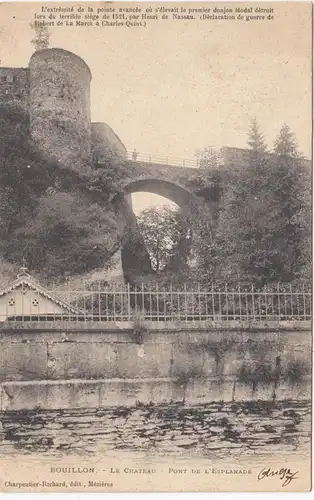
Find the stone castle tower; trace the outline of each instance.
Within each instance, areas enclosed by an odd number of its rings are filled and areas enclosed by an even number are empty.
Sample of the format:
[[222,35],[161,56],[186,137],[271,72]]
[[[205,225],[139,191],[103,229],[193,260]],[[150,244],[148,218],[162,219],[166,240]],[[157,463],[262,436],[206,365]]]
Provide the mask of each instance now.
[[121,156],[125,154],[126,148],[110,127],[105,123],[91,123],[90,84],[92,76],[89,67],[80,57],[68,51],[57,48],[50,48],[37,51],[31,57],[28,68],[0,68],[0,102],[22,112],[27,116],[30,136],[34,144],[46,154],[60,160],[64,166],[77,171],[82,171],[91,157],[98,159],[104,157],[113,152]]
[[[91,160],[101,160],[107,158],[111,153],[119,157],[125,156],[126,148],[107,123],[91,123],[90,84],[92,76],[89,67],[79,56],[68,51],[58,48],[50,48],[37,51],[31,56],[28,68],[16,68],[0,67],[0,104],[6,107],[12,114],[16,113],[23,123],[17,123],[15,133],[18,135],[21,128],[28,134],[33,144],[46,155],[58,161],[67,168],[79,172],[83,172]],[[119,249],[112,257],[112,268],[108,279],[121,281],[123,274],[121,256]],[[127,209],[132,216],[131,202],[128,196],[127,201],[129,205]]]

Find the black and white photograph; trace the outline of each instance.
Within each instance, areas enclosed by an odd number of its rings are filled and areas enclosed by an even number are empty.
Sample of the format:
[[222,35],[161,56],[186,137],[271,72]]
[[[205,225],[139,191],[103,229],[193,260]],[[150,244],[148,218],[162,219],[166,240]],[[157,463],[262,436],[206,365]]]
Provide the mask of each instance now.
[[312,8],[311,2],[176,2],[2,2],[0,26],[0,491],[20,492],[307,491],[311,489],[312,290]]

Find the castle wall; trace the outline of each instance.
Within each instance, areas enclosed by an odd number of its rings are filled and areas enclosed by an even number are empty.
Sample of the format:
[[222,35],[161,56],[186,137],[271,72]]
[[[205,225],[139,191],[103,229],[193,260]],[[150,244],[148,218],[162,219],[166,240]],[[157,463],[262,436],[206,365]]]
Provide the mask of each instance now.
[[76,55],[62,49],[53,48],[36,51],[30,59],[30,122],[31,136],[36,145],[48,154],[60,160],[66,167],[81,172],[90,158],[91,144],[90,103],[90,87],[91,73],[85,62]]
[[12,106],[16,109],[21,110],[28,113],[29,107],[29,68],[14,68],[0,67],[0,103]]
[[[253,150],[227,146],[229,147],[221,147],[221,155],[224,166],[232,168],[237,167],[249,166],[252,159],[252,151]],[[311,161],[304,158],[295,159],[303,168],[309,171],[311,170]],[[276,159],[276,155],[272,153],[265,153],[266,158],[271,159]]]
[[92,145],[92,150],[93,158],[100,161],[102,159],[114,156],[119,156],[123,157],[126,153],[126,149],[124,145],[119,138],[111,128],[105,123],[91,123]]

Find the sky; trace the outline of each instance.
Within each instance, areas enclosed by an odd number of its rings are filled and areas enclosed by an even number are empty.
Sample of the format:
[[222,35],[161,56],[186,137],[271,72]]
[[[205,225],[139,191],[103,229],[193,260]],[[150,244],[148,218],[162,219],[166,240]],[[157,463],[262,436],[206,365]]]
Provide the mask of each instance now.
[[[310,4],[277,3],[275,7],[275,20],[266,22],[188,21],[163,22],[154,20],[145,28],[87,28],[50,28],[51,36],[50,45],[64,48],[77,54],[85,60],[92,72],[91,93],[92,121],[104,121],[111,126],[128,149],[155,155],[193,158],[196,151],[210,145],[217,148],[224,146],[246,147],[247,133],[252,118],[256,116],[270,148],[283,122],[287,122],[297,137],[301,151],[309,158],[311,154],[311,17]],[[0,57],[2,66],[26,67],[33,50],[30,40],[34,36],[29,26],[34,12],[39,10],[38,4],[7,4],[1,3]]]

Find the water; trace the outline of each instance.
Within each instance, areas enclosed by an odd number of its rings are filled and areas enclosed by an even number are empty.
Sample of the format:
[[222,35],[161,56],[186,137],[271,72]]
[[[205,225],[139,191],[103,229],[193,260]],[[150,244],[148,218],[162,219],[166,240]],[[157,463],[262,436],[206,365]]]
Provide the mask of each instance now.
[[311,410],[309,402],[291,401],[272,403],[267,402],[219,403],[190,406],[180,404],[151,406],[140,405],[132,408],[121,407],[97,409],[42,410],[5,412],[0,414],[2,425],[0,451],[2,455],[19,455],[32,454],[59,457],[73,455],[89,456],[127,451],[153,457],[192,457],[223,458],[242,455],[246,456],[255,455],[261,456],[287,453],[308,454],[310,448]]

